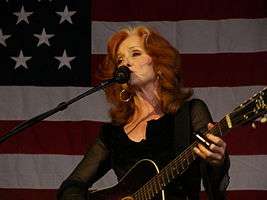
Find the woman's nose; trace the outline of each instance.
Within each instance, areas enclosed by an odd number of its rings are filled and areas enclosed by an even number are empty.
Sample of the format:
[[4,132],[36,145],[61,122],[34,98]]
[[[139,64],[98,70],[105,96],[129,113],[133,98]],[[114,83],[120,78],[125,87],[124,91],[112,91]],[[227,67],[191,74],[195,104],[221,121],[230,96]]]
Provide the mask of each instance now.
[[123,60],[120,65],[121,67],[122,65],[127,67],[131,67],[131,66],[130,62],[126,59],[123,59]]

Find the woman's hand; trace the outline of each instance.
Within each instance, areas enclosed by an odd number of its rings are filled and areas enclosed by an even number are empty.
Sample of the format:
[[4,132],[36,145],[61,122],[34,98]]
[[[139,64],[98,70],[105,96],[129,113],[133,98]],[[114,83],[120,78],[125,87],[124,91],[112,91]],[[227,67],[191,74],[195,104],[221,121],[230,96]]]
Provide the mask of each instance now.
[[[194,148],[194,152],[199,156],[211,164],[211,165],[218,166],[222,165],[224,161],[225,156],[226,144],[220,137],[211,134],[208,134],[207,133],[206,138],[211,145],[208,147],[200,143],[195,147]],[[214,125],[210,123],[208,125],[208,129],[211,129]]]

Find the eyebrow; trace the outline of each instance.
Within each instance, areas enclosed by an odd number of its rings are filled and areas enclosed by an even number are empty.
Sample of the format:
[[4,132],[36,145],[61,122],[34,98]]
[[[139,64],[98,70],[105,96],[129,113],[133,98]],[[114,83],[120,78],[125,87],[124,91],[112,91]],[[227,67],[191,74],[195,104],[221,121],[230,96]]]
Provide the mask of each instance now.
[[129,47],[129,49],[140,48],[142,47],[140,46],[131,46],[133,47]]
[[[131,50],[137,48],[143,48],[140,46],[132,46],[128,48]],[[117,56],[117,58],[123,57],[124,56],[120,53],[118,53]]]

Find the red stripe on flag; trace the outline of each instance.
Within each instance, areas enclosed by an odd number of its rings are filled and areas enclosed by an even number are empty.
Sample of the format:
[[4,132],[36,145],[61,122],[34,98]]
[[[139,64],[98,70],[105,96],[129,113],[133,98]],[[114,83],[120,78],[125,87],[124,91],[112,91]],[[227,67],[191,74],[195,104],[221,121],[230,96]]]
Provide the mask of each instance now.
[[0,199],[3,200],[12,200],[10,199],[19,200],[56,200],[56,190],[48,189],[47,190],[43,189],[0,189]]
[[[251,190],[239,190],[237,191],[227,191],[227,199],[232,200],[253,200],[266,199],[267,193],[267,191]],[[206,194],[203,192],[201,192],[201,200],[206,200],[207,198]]]
[[[12,199],[21,200],[38,200],[56,200],[56,190],[52,190],[52,189],[48,190],[40,189],[0,189],[0,199],[3,200],[8,200]],[[227,191],[227,195],[228,199],[234,200],[238,200],[242,199],[243,200],[247,200],[266,199],[267,193],[267,191],[249,190],[239,190],[237,191]],[[205,192],[201,192],[201,200],[206,200],[206,194]]]
[[267,154],[267,147],[266,143],[267,139],[267,124],[261,124],[260,122],[256,122],[256,129],[253,128],[249,125],[244,126],[236,128],[232,130],[224,138],[228,146],[229,152],[232,155],[256,155]]
[[[102,123],[100,122],[86,121],[78,121],[74,122],[70,121],[44,121],[30,128],[25,130],[9,139],[0,145],[0,153],[12,153],[35,154],[58,154],[77,155],[81,155],[85,153],[87,147],[91,145],[94,142],[99,130]],[[16,126],[20,121],[0,121],[1,135],[7,132]]]
[[[97,21],[136,21],[134,20],[148,21],[169,21],[198,19],[213,20],[217,19],[240,18],[262,18],[267,16],[267,5],[265,0],[239,0],[231,1],[233,0],[215,1],[210,0],[200,1],[191,0],[183,1],[169,1],[165,3],[161,1],[151,1],[133,0],[129,0],[126,2],[123,0],[116,0],[103,2],[98,0],[93,0],[91,4],[92,20]],[[131,9],[137,7],[139,9]]]
[[[267,80],[266,76],[267,72],[267,52],[260,52],[256,53],[232,53],[210,54],[181,54],[182,66],[184,73],[185,84],[190,87],[200,87],[223,86],[221,87],[230,86],[259,85],[267,85]],[[94,77],[97,67],[102,64],[104,55],[98,55],[94,54],[91,59],[91,69],[92,77]],[[97,82],[95,78],[93,78],[92,82],[94,86]]]
[[[86,148],[94,142],[102,122],[82,121],[74,122],[48,121],[44,121],[39,124],[11,138],[0,146],[0,152],[3,153],[44,154],[56,154],[79,155],[84,154]],[[267,124],[261,124],[257,122],[258,129],[253,129],[248,125],[234,129],[230,132],[224,138],[228,145],[228,148],[231,155],[254,155],[267,154],[267,147],[266,143],[267,139]],[[19,122],[11,121],[0,121],[0,125],[5,132],[15,126]]]

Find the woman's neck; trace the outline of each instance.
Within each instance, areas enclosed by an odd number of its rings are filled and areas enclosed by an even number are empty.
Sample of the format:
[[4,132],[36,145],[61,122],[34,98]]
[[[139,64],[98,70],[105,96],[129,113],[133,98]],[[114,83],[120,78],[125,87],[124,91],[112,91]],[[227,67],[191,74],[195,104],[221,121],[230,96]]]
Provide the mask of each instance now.
[[157,90],[158,84],[159,83],[155,82],[150,84],[149,84],[142,87],[136,92],[136,95],[135,102],[137,110],[141,115],[143,114],[145,115],[149,113],[153,112],[156,114],[157,114],[161,115],[162,113],[160,106],[160,102]]

